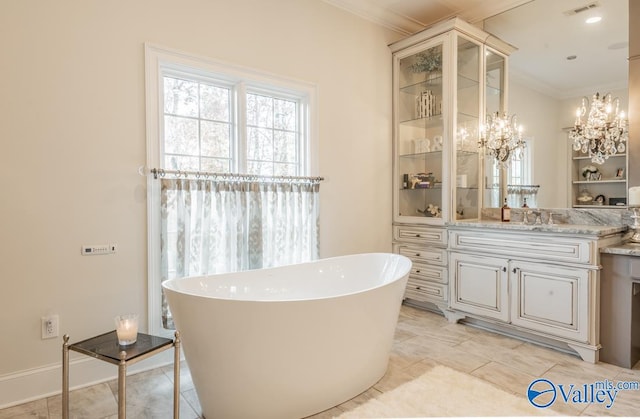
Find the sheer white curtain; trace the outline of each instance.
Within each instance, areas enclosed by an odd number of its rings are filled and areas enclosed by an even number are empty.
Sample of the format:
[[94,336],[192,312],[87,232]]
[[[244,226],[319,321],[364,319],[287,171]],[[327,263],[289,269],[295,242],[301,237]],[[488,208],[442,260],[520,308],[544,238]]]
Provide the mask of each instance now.
[[[298,180],[266,181],[193,179],[181,178],[161,178],[161,280],[277,266],[317,259],[319,252],[319,183],[315,181]],[[163,325],[167,328],[173,328],[173,323],[163,295]]]

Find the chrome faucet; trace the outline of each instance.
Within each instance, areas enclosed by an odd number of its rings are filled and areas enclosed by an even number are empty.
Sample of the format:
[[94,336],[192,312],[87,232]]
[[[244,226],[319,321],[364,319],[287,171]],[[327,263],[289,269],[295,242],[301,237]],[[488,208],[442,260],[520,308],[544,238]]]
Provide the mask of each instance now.
[[[542,224],[542,213],[539,211],[529,210],[524,213],[524,224]],[[529,219],[529,215],[531,215],[535,216],[532,223]]]

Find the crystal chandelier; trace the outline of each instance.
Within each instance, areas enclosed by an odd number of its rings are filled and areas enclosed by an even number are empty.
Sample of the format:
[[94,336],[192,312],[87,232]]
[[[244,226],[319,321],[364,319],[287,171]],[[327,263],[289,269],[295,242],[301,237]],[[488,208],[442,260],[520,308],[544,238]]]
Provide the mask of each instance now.
[[510,158],[515,151],[521,159],[525,143],[522,137],[522,126],[517,126],[517,119],[515,114],[510,117],[505,113],[495,112],[487,116],[486,125],[481,128],[481,133],[479,146],[486,149],[489,155],[495,157],[498,162],[505,166],[509,164]]
[[625,152],[626,148],[625,143],[628,139],[627,122],[624,112],[619,110],[619,98],[612,99],[611,94],[601,96],[597,92],[592,99],[587,118],[585,122],[581,119],[586,115],[589,101],[585,96],[582,100],[581,106],[577,109],[574,127],[569,131],[569,137],[573,142],[573,149],[589,155],[593,163],[602,164],[612,155]]

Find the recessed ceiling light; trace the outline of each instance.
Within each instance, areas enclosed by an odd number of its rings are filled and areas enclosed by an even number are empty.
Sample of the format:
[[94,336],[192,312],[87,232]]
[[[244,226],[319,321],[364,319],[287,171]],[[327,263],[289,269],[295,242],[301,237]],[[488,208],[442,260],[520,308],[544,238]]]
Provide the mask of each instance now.
[[588,24],[596,23],[602,20],[602,17],[598,16],[594,16],[589,18],[584,21]]

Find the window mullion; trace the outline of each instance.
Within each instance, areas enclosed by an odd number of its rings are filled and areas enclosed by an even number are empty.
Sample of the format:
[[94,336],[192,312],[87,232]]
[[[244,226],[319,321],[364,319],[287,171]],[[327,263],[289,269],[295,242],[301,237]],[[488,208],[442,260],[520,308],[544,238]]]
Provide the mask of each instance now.
[[248,142],[247,137],[247,91],[245,83],[238,83],[235,88],[236,98],[234,110],[235,110],[236,120],[236,130],[237,139],[235,152],[236,170],[239,173],[248,173],[247,156],[247,146]]

